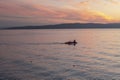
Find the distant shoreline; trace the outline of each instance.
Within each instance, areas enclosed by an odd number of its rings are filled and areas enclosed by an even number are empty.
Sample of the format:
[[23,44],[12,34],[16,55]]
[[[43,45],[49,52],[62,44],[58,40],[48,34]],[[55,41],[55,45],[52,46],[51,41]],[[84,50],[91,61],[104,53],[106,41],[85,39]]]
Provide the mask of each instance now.
[[64,24],[51,25],[37,26],[29,26],[15,27],[3,28],[0,30],[14,30],[18,29],[16,30],[21,29],[115,29],[118,28],[116,29],[120,28],[120,23],[114,23],[108,24],[104,24],[90,23],[85,24],[81,23],[83,24],[79,23],[69,23],[67,24],[68,23]]
[[115,28],[117,27],[113,28],[47,28],[35,29],[21,29],[23,28],[19,29],[0,29],[1,30],[48,30],[46,29],[50,30],[61,29],[120,29],[120,28]]

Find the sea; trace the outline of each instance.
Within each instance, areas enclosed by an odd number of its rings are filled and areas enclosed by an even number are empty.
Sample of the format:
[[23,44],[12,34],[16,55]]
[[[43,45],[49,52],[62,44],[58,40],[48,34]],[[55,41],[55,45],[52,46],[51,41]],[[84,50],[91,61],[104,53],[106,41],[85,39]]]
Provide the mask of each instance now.
[[[0,30],[0,80],[120,80],[120,29],[36,29],[30,30]],[[64,43],[68,41],[74,41],[72,40],[76,40],[78,43],[74,45],[73,44],[69,45]]]

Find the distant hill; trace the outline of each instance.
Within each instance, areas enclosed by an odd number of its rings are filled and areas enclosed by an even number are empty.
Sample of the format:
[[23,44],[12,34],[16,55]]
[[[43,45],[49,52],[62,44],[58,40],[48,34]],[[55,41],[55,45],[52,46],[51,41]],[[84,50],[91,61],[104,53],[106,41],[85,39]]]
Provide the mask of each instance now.
[[91,23],[84,24],[82,23],[65,23],[67,24],[62,24],[52,25],[38,26],[26,26],[20,27],[16,27],[4,28],[7,29],[79,29],[92,28],[120,28],[120,23],[117,23],[105,24]]

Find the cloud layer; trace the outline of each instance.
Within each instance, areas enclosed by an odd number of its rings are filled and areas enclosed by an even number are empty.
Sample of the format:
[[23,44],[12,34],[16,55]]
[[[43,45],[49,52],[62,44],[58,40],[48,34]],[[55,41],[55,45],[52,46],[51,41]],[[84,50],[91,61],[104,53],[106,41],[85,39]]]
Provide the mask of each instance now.
[[[99,9],[101,8],[95,8],[96,5],[92,5],[98,2],[98,0],[80,0],[82,1],[75,0],[71,0],[71,2],[68,2],[68,0],[61,0],[59,1],[53,0],[53,2],[49,2],[48,0],[43,1],[39,0],[31,0],[31,2],[28,1],[30,0],[23,1],[25,0],[18,1],[20,0],[1,0],[0,3],[0,24],[2,24],[2,26],[10,26],[29,25],[44,25],[49,24],[66,23],[74,22],[95,23],[101,23],[116,22],[116,20],[111,16],[107,14],[101,9],[101,12]],[[109,5],[116,4],[120,5],[119,4],[117,0],[106,0],[107,2],[103,1],[99,1],[101,2],[101,5],[108,2],[108,6]],[[41,1],[43,3],[38,3]],[[51,3],[50,5],[47,3]],[[3,24],[5,23],[8,23],[8,24]]]

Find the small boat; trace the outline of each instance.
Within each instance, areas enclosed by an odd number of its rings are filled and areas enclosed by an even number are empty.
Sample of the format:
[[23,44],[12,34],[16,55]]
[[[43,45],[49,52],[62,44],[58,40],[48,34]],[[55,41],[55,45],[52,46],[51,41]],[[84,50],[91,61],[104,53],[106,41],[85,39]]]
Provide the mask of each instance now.
[[63,43],[65,44],[72,45],[76,45],[77,43],[75,40],[74,41],[70,41]]

